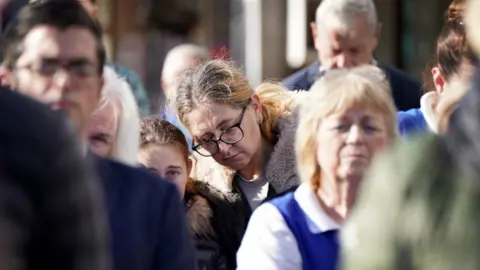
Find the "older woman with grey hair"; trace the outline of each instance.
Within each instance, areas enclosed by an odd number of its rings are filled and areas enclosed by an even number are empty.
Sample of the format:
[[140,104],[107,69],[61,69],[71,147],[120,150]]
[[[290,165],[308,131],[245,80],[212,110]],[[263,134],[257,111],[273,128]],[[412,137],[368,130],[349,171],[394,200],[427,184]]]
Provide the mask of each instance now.
[[129,165],[137,165],[137,154],[139,147],[140,128],[139,111],[133,95],[129,86],[126,81],[119,77],[111,67],[105,67],[104,72],[104,85],[102,91],[102,96],[99,108],[93,114],[90,121],[87,133],[91,148],[94,152],[100,156],[110,158]]
[[390,89],[381,70],[373,66],[363,66],[352,69],[329,71],[321,80],[314,84],[305,99],[300,103],[299,120],[295,145],[297,161],[298,175],[302,183],[297,190],[259,206],[252,216],[237,256],[238,269],[325,269],[330,270],[336,269],[338,251],[337,232],[349,214],[365,171],[369,166],[371,159],[397,137],[396,110],[390,94]]

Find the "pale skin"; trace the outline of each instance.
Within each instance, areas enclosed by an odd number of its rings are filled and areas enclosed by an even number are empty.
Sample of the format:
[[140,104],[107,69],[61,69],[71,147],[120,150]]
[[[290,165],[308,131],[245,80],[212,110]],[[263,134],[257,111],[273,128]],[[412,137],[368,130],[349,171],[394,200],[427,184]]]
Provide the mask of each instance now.
[[176,66],[174,74],[172,78],[164,78],[162,77],[161,81],[162,89],[164,90],[165,94],[169,99],[173,100],[176,94],[176,90],[183,75],[187,70],[193,69],[199,66],[202,62],[197,58],[192,55],[184,55],[183,57],[179,57],[178,62],[176,62]]
[[86,124],[98,105],[103,84],[103,78],[99,72],[98,59],[96,53],[96,42],[93,34],[86,29],[78,27],[72,27],[62,30],[46,25],[39,25],[31,30],[25,37],[23,43],[23,51],[17,61],[13,70],[6,69],[5,78],[13,88],[22,93],[50,106],[54,110],[60,110],[67,114],[75,128],[79,137],[86,140],[85,132]]
[[[93,18],[97,18],[98,11],[98,7],[90,0],[78,0],[78,1],[89,15]],[[0,67],[0,85],[5,86],[10,86],[10,80],[6,74],[6,69],[2,64]],[[0,0],[0,7],[1,9],[1,4],[2,2]],[[2,3],[6,3],[9,1],[5,1]]]
[[[444,76],[440,67],[435,67],[431,69],[432,78],[435,88],[435,92],[428,93],[428,106],[430,106],[435,121],[439,121],[449,108],[459,102],[468,89],[468,85],[474,72],[474,66],[464,60],[456,74],[451,75],[447,78]],[[437,125],[441,125],[438,122]]]
[[151,145],[140,149],[138,156],[139,163],[146,167],[151,171],[166,180],[168,180],[175,184],[181,197],[184,198],[185,189],[189,175],[192,169],[192,161],[184,156],[178,146],[170,145]]
[[[242,140],[232,145],[219,142],[219,152],[213,155],[214,160],[222,165],[232,169],[236,171],[246,180],[258,178],[264,163],[272,151],[272,144],[262,137],[260,130],[259,124],[262,118],[261,105],[260,107],[258,96],[252,95],[252,100],[245,112],[241,127],[245,135]],[[194,139],[194,145],[213,139],[218,139],[222,132],[238,122],[241,115],[242,110],[228,105],[216,103],[209,103],[194,110],[187,115],[187,120],[190,124],[188,128]]]
[[342,223],[348,216],[351,208],[355,201],[357,192],[366,171],[375,155],[387,146],[389,139],[386,120],[382,115],[375,111],[364,107],[354,107],[347,110],[343,113],[335,113],[323,119],[317,131],[317,152],[316,156],[318,164],[321,169],[320,180],[321,178],[320,187],[317,191],[317,195],[320,203],[329,216],[339,223]]
[[90,120],[87,127],[87,137],[90,143],[91,149],[98,155],[102,157],[108,158],[113,154],[113,150],[115,142],[117,137],[118,127],[119,112],[116,106],[111,101],[104,106],[95,111]]
[[358,15],[354,17],[355,23],[346,28],[337,24],[329,17],[319,21],[311,23],[311,32],[318,55],[319,60],[323,67],[327,69],[345,68],[349,68],[364,64],[370,64],[373,59],[373,53],[378,44],[381,28],[379,24],[373,31],[369,26],[364,15]]

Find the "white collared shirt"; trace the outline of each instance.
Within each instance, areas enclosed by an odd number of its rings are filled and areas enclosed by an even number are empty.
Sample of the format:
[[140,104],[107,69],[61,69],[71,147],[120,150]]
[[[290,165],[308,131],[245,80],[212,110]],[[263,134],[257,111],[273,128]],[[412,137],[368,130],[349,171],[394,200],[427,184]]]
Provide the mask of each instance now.
[[435,114],[434,109],[438,100],[438,93],[433,91],[427,93],[422,96],[420,100],[420,105],[421,103],[420,109],[424,117],[426,123],[430,131],[436,134],[438,134],[438,120]]
[[[322,75],[323,77],[324,73],[328,70],[320,64],[319,69],[319,73],[321,77]],[[376,65],[378,65],[378,61],[375,59],[371,59],[373,60],[369,63],[372,65],[378,66]]]
[[[289,270],[302,269],[302,262],[301,257],[295,237],[288,227],[279,211],[273,204],[265,203],[258,207],[252,215],[237,255],[237,269],[243,270]],[[306,214],[309,218],[307,221],[310,232],[315,234],[340,228],[339,224],[330,218],[319,204],[317,196],[311,187],[307,184],[301,184],[295,192],[294,197],[300,207]]]

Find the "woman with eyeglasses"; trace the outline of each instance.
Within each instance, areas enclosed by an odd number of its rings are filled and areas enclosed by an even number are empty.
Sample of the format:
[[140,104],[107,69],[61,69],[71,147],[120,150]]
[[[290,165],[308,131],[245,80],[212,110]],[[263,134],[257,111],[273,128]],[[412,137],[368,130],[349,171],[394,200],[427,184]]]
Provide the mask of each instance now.
[[266,200],[297,186],[299,182],[295,169],[294,136],[296,123],[291,114],[294,107],[294,97],[277,84],[262,84],[255,91],[250,85],[246,77],[227,62],[219,60],[213,60],[184,75],[177,91],[175,103],[178,117],[193,136],[193,149],[197,162],[192,175],[195,179],[208,182],[223,191],[229,191],[241,196],[243,207],[243,213],[247,221],[253,210]]

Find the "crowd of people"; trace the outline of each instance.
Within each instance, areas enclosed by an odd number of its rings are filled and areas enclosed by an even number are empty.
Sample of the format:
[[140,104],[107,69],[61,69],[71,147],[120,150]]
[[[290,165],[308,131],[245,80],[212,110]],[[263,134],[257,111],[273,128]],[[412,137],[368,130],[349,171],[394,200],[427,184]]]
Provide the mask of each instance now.
[[31,0],[9,23],[2,36],[1,51],[3,57],[0,96],[0,163],[0,269],[150,270],[155,269],[245,270],[344,269],[478,269],[480,191],[480,143],[480,72],[478,62],[480,34],[475,31],[477,1],[453,0],[447,11],[435,52],[423,75],[423,83],[374,57],[381,30],[373,0],[322,0],[310,28],[319,55],[315,63],[278,83],[266,82],[254,87],[234,63],[210,57],[207,50],[195,44],[179,45],[167,55],[159,82],[167,97],[161,112],[148,113],[148,101],[138,78],[129,70],[107,59],[101,27],[96,18],[95,0]]

